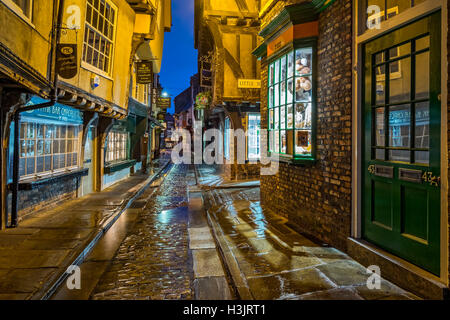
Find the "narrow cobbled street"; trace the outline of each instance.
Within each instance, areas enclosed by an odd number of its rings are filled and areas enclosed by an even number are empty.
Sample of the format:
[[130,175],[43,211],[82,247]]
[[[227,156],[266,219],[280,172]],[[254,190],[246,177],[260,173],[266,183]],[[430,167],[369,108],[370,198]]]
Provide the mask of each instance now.
[[192,262],[189,252],[188,225],[188,185],[195,183],[195,177],[193,171],[186,165],[172,167],[161,186],[148,189],[140,199],[132,206],[132,210],[136,210],[140,212],[135,225],[121,245],[109,268],[100,280],[91,297],[93,299],[193,299],[193,281]]

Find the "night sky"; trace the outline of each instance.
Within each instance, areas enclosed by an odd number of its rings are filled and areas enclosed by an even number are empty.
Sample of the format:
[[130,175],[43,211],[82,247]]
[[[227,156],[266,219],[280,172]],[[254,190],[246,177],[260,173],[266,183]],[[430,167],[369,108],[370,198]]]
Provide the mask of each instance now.
[[[165,34],[164,52],[163,57],[161,73],[161,83],[165,91],[173,98],[190,86],[190,77],[197,73],[197,50],[194,49],[194,0],[172,0],[172,31]],[[168,111],[174,113],[174,107],[172,102],[172,108]]]

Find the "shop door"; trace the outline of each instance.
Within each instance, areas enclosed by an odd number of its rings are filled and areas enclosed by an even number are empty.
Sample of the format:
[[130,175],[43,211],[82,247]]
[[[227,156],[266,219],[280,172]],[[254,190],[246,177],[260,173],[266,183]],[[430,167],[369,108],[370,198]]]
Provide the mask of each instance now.
[[89,128],[88,135],[86,141],[84,156],[84,168],[89,169],[89,175],[83,178],[83,195],[91,194],[94,190],[94,181],[95,177],[94,162],[94,156],[95,154],[94,149],[95,143],[96,129],[93,125]]
[[441,73],[440,42],[440,12],[397,30],[365,45],[364,128],[365,132],[363,174],[364,180],[362,233],[366,240],[437,275],[440,271],[440,124],[441,105],[440,101]]

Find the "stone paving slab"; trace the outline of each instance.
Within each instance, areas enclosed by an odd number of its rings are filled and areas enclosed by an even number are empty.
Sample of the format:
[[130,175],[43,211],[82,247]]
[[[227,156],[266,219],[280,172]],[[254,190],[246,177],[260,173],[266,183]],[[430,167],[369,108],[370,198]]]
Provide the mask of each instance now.
[[18,228],[0,231],[0,296],[4,299],[40,299],[75,260],[97,236],[101,234],[106,225],[113,222],[116,216],[124,210],[124,206],[141,190],[147,186],[150,180],[168,164],[168,160],[155,163],[150,174],[137,174],[114,185],[100,193],[96,193],[64,203],[58,207],[51,210],[38,212],[23,219]]
[[272,299],[353,300],[397,299],[406,300],[419,298],[383,279],[381,289],[370,290],[367,286],[368,274],[366,269],[348,256],[336,249],[317,243],[294,231],[288,224],[286,219],[261,206],[259,196],[259,188],[240,189],[212,189],[204,194],[206,207],[217,238],[237,289],[241,297],[260,300]]

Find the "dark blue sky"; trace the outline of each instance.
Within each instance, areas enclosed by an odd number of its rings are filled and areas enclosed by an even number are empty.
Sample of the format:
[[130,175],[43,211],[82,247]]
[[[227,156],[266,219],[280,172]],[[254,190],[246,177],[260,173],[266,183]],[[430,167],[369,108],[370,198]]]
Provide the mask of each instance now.
[[[194,49],[194,0],[172,0],[172,31],[165,34],[164,50],[161,73],[161,83],[167,93],[168,93],[174,98],[180,93],[190,86],[190,77],[197,73],[197,50]],[[174,113],[174,107],[172,102],[172,108],[168,111]]]

